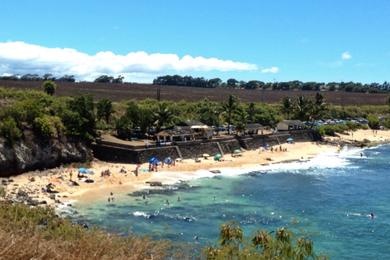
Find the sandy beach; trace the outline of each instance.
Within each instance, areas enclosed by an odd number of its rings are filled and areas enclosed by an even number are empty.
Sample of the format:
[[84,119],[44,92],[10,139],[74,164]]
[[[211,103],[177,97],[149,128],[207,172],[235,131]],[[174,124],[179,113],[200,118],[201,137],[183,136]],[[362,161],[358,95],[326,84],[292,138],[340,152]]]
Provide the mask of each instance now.
[[[269,150],[260,149],[242,152],[241,156],[234,156],[227,154],[223,156],[223,161],[214,161],[213,157],[202,158],[197,162],[192,159],[185,159],[170,167],[158,167],[158,172],[149,172],[147,163],[142,164],[138,171],[138,177],[134,174],[137,164],[127,164],[111,163],[93,160],[88,168],[95,174],[83,174],[88,178],[77,178],[78,167],[74,166],[62,167],[44,171],[34,171],[10,178],[12,181],[7,180],[6,192],[10,199],[17,197],[20,191],[27,193],[29,197],[43,205],[56,206],[72,203],[75,199],[79,203],[87,203],[100,200],[107,200],[111,192],[115,195],[137,191],[151,187],[147,182],[158,182],[162,184],[172,184],[184,180],[199,178],[203,176],[202,172],[222,169],[226,168],[249,169],[257,166],[299,160],[307,160],[323,153],[336,152],[341,148],[334,144],[338,142],[351,143],[358,141],[362,143],[365,139],[376,144],[390,142],[390,131],[357,130],[352,134],[325,138],[333,144],[309,142],[301,142],[276,146]],[[101,176],[102,171],[110,171],[110,176]],[[47,186],[50,182],[54,193],[47,191]],[[89,183],[84,180],[89,179]]]

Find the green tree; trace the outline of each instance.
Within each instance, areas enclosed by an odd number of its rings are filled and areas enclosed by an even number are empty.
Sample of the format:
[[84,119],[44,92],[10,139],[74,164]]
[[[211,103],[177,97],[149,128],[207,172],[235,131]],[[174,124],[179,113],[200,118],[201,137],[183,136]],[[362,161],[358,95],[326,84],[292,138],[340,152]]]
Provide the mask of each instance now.
[[57,87],[56,83],[51,80],[47,80],[43,82],[42,87],[44,91],[45,92],[49,95],[53,96],[55,93]]
[[147,106],[143,106],[139,108],[139,126],[143,135],[146,135],[149,131],[149,129],[153,126],[154,122],[154,115],[151,107]]
[[205,124],[211,126],[219,126],[220,124],[220,107],[216,105],[217,104],[211,102],[207,99],[205,99],[198,103],[196,114],[197,112],[200,121]]
[[228,101],[223,104],[223,109],[226,115],[226,119],[228,126],[228,133],[229,135],[231,131],[230,126],[231,126],[234,114],[237,110],[238,106],[239,103],[237,98],[235,96],[231,95],[230,95],[228,99]]
[[99,120],[104,119],[107,124],[109,123],[111,116],[113,112],[113,108],[112,103],[110,100],[106,99],[100,99],[102,100],[98,101],[96,106],[97,110],[97,119]]
[[115,123],[115,127],[117,134],[118,137],[124,139],[128,139],[131,137],[131,133],[133,128],[133,126],[131,122],[126,116],[121,116]]
[[368,120],[368,124],[371,129],[379,129],[380,127],[380,122],[377,116],[373,115],[368,115],[367,120]]
[[287,119],[290,119],[290,114],[292,111],[293,107],[293,103],[290,97],[284,97],[282,101],[282,107],[281,109],[283,114],[287,115]]
[[248,239],[244,238],[243,231],[236,223],[232,222],[233,223],[222,224],[220,231],[220,239],[219,246],[205,248],[204,252],[206,259],[214,260],[219,259],[291,259],[295,260],[312,259],[327,259],[324,257],[315,256],[313,242],[305,238],[293,239],[293,234],[286,229],[282,228],[276,230],[274,237],[267,231],[263,230],[256,232],[253,236]]
[[134,127],[135,127],[139,126],[140,116],[140,110],[139,106],[136,102],[132,101],[131,101],[127,103],[127,106],[125,115],[129,121],[130,122],[131,122]]
[[154,113],[154,117],[155,119],[154,124],[156,127],[156,131],[158,132],[160,131],[162,127],[168,127],[172,125],[174,121],[174,116],[170,109],[169,108],[166,103],[160,103]]
[[232,78],[230,79],[228,79],[227,82],[227,86],[233,88],[235,88],[237,86],[238,82],[236,79]]
[[313,103],[311,107],[312,109],[310,116],[309,116],[312,121],[311,127],[315,126],[314,125],[315,120],[318,120],[322,118],[327,109],[325,99],[323,95],[317,92]]
[[295,118],[296,118],[303,121],[307,121],[310,119],[312,112],[313,102],[305,97],[303,96],[299,96],[301,97],[298,97],[294,104],[294,110]]
[[236,131],[240,133],[243,133],[246,129],[248,119],[248,115],[244,108],[240,107],[236,110],[236,111],[234,115],[234,124],[236,128]]
[[247,119],[249,123],[254,123],[255,118],[256,110],[255,104],[252,102],[250,103],[249,104],[247,108],[247,112],[246,110],[248,117],[248,119]]
[[33,126],[35,131],[41,136],[46,138],[57,137],[59,136],[63,129],[64,128],[60,118],[56,116],[42,115],[42,116],[35,118],[34,121]]
[[15,141],[19,140],[22,136],[22,132],[21,131],[18,127],[17,124],[13,118],[9,117],[2,119],[0,123],[0,135],[4,137],[7,141],[8,143],[12,145]]
[[63,123],[66,129],[67,134],[83,139],[86,141],[92,141],[96,136],[96,121],[94,111],[94,106],[93,97],[86,95],[88,96],[82,96],[76,97],[70,100],[67,104],[67,109],[63,111],[62,118]]

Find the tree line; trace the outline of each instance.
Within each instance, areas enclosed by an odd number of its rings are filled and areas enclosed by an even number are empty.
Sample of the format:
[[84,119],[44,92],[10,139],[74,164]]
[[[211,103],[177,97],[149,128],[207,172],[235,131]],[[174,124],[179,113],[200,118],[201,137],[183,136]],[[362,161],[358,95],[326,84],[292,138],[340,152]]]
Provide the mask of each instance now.
[[277,82],[266,82],[255,80],[245,81],[241,81],[231,78],[224,82],[220,78],[206,79],[202,77],[197,77],[174,75],[167,75],[155,78],[152,84],[159,85],[167,85],[189,87],[215,88],[220,87],[224,88],[243,89],[281,90],[297,90],[320,91],[339,91],[369,93],[373,93],[386,92],[390,91],[390,83],[385,81],[384,83],[373,83],[365,84],[357,82],[330,82],[326,83],[322,82],[304,82],[296,80],[295,81]]
[[[202,77],[198,77],[174,75],[168,75],[164,76],[160,76],[153,80],[153,85],[170,86],[196,87],[203,88],[224,88],[257,90],[293,90],[316,91],[339,91],[365,93],[377,93],[390,92],[390,83],[386,81],[382,83],[368,83],[350,82],[330,82],[326,83],[322,82],[303,82],[298,80],[281,82],[265,82],[257,80],[242,81],[232,78],[225,81],[219,78],[206,79]],[[12,75],[0,76],[0,80],[29,81],[43,81],[48,80],[62,82],[76,82],[76,79],[74,75],[65,75],[60,77],[56,77],[51,74],[37,75],[39,74],[26,74],[24,75]],[[125,78],[121,75],[115,77],[108,75],[101,75],[93,80],[94,83],[119,84],[125,83]]]

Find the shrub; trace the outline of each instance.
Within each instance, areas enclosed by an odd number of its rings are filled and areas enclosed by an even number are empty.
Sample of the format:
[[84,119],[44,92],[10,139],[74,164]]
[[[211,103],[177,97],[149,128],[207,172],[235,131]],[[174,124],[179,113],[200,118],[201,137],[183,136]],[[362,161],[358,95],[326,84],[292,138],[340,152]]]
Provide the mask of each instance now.
[[1,135],[11,144],[18,140],[22,137],[22,133],[20,129],[18,127],[15,120],[13,118],[9,117],[2,119],[1,123],[0,124],[0,135]]
[[380,125],[380,122],[377,116],[373,115],[369,115],[367,118],[369,127],[372,129],[379,129]]
[[43,82],[42,87],[44,91],[45,92],[49,95],[53,96],[57,87],[55,83],[53,81],[49,80]]
[[56,116],[49,116],[45,115],[40,117],[35,118],[33,125],[35,130],[42,136],[47,138],[54,137],[58,137],[63,128],[63,125],[60,118]]
[[385,128],[390,129],[390,117],[387,117],[389,118],[385,118],[382,123],[382,124]]

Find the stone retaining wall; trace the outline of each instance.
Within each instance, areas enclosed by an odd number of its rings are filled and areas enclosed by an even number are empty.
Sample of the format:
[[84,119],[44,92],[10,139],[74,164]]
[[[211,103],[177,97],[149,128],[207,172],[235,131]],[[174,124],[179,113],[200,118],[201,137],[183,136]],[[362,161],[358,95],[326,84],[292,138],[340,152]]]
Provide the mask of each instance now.
[[[232,137],[227,139],[217,140],[210,140],[186,142],[178,143],[177,146],[180,150],[183,159],[195,158],[200,156],[203,154],[210,154],[211,156],[221,152],[220,147],[225,155],[231,153],[236,149],[243,148],[247,150],[251,150],[256,149],[267,144],[271,146],[285,143],[288,137],[293,137],[295,141],[313,141],[313,131],[297,131],[293,132],[280,133],[273,135],[264,135],[241,137]],[[160,161],[169,156],[174,159],[175,159],[180,157],[176,147],[172,146],[153,147],[140,149],[133,149],[122,146],[118,146],[103,144],[94,144],[93,146],[94,156],[99,159],[107,161],[130,163],[140,163],[147,162],[150,157],[157,157]]]

